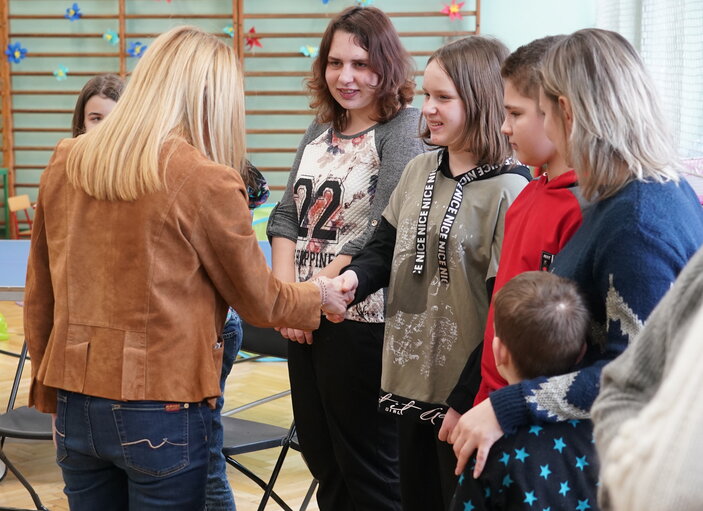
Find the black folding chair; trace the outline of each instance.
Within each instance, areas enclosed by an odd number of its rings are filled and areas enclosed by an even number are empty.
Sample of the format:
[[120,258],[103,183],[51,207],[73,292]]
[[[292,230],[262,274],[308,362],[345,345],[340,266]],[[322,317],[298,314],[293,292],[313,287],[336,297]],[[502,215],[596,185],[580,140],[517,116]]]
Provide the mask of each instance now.
[[[278,426],[234,417],[237,413],[290,394],[289,390],[243,405],[223,413],[222,418],[224,433],[224,446],[223,450],[227,463],[235,468],[256,483],[264,492],[258,507],[258,511],[263,511],[269,499],[273,499],[285,511],[293,510],[273,489],[280,473],[287,454],[290,448],[300,451],[294,423],[288,429]],[[257,353],[255,357],[236,361],[235,363],[246,362],[269,356],[280,358],[287,358],[287,342],[275,330],[253,327],[243,323],[244,333],[242,350]],[[282,448],[268,482],[257,475],[234,458],[236,455],[259,451],[278,447]],[[313,479],[299,510],[305,511],[317,488],[317,481]]]
[[48,511],[41,501],[38,495],[29,482],[11,462],[7,457],[3,449],[6,438],[12,438],[32,440],[52,440],[52,423],[50,415],[39,412],[35,409],[24,406],[14,408],[15,403],[24,366],[27,359],[27,345],[23,343],[16,372],[14,379],[6,412],[0,415],[0,481],[4,478],[8,471],[12,472],[29,493],[35,505],[35,510],[29,510],[5,507],[0,507],[0,511]]

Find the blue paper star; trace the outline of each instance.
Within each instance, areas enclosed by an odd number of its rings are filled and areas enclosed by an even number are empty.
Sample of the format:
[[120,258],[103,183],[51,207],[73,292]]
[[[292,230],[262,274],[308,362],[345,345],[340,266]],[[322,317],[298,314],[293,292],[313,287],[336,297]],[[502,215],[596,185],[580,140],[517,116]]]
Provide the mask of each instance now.
[[374,0],[356,0],[356,4],[359,6],[364,7],[372,5],[373,1]]
[[506,452],[504,452],[502,456],[499,460],[502,463],[507,467],[510,457],[510,455]]
[[513,482],[509,474],[503,478],[502,485],[506,487],[510,487],[510,486]]
[[525,492],[525,498],[523,502],[528,503],[531,507],[534,502],[538,500],[534,495],[534,491],[530,492]]
[[464,505],[464,511],[472,511],[476,508],[475,507],[470,499],[469,501],[465,502]]
[[549,466],[548,464],[543,466],[540,465],[540,477],[542,477],[546,480],[551,473],[551,469],[550,471]]
[[567,496],[565,495],[571,490],[567,481],[564,482],[560,483],[560,489],[558,493],[559,493],[563,496]]
[[580,458],[576,456],[576,468],[579,468],[582,472],[584,468],[584,467],[589,466],[589,464],[586,460],[586,456],[584,456]]
[[586,510],[591,508],[590,504],[588,499],[582,501],[578,499],[578,504],[576,508],[577,511],[586,511]]
[[563,440],[564,439],[560,437],[560,438],[554,440],[554,444],[553,449],[558,450],[561,454],[566,445]]
[[77,3],[72,3],[74,4],[70,7],[66,9],[65,18],[71,21],[77,20],[81,18],[82,14]]
[[572,425],[575,429],[580,422],[580,420],[574,419],[573,420],[569,420],[568,423]]
[[230,37],[233,38],[234,36],[234,28],[232,25],[228,25],[222,29],[222,32],[226,34]]
[[539,436],[539,434],[542,430],[543,429],[542,427],[537,425],[532,425],[529,430],[529,434],[534,434],[535,436]]
[[20,42],[17,42],[13,44],[8,44],[8,46],[4,53],[7,57],[8,61],[17,64],[21,62],[25,57],[27,53],[27,49],[22,47]]
[[129,56],[139,58],[143,55],[147,48],[147,46],[138,41],[132,41],[129,46],[127,52]]
[[515,458],[524,463],[525,459],[530,456],[525,450],[524,448],[520,449],[515,449]]

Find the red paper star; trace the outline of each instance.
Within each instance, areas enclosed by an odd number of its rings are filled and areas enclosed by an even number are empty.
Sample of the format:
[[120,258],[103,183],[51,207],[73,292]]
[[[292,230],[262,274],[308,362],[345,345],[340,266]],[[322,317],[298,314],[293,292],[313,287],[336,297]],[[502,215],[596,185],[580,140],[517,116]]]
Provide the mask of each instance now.
[[253,26],[247,33],[251,35],[245,37],[245,44],[250,51],[254,46],[263,47],[259,39],[255,34],[256,34],[255,28]]
[[460,11],[463,6],[465,2],[456,3],[456,0],[452,0],[450,5],[445,4],[445,7],[439,12],[446,14],[450,17],[450,20],[458,19],[462,19],[462,15],[461,15]]

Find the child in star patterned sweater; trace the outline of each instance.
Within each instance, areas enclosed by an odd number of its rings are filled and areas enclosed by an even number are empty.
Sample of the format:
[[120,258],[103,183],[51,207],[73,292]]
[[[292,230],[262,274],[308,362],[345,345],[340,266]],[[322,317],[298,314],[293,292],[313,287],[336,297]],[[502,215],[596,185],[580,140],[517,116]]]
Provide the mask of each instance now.
[[[472,475],[475,458],[471,460],[460,477],[450,511],[513,510],[524,509],[593,511],[598,509],[596,498],[599,466],[593,441],[591,420],[574,420],[566,422],[545,423],[523,426],[513,434],[504,436],[490,450],[483,473],[475,480]],[[575,284],[571,281],[547,272],[532,271],[520,274],[508,282],[497,293],[494,299],[494,315],[495,335],[492,346],[498,372],[511,384],[527,379],[569,373],[584,354],[589,330],[589,312]]]

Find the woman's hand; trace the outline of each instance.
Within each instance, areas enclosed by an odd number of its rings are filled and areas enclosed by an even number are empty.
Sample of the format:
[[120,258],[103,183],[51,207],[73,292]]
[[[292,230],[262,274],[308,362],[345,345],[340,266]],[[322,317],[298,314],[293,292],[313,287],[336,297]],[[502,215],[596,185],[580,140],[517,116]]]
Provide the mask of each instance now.
[[320,288],[321,302],[321,308],[324,313],[336,316],[345,315],[347,306],[353,299],[354,293],[348,290],[343,289],[345,281],[340,276],[332,279],[322,276],[313,278],[313,282]]
[[477,450],[476,463],[473,473],[473,478],[478,478],[482,472],[490,449],[495,442],[505,434],[499,424],[491,403],[490,399],[486,399],[461,416],[458,422],[449,436],[449,443],[453,445],[453,449],[458,461],[455,471],[456,476],[463,472],[469,458],[473,452]]
[[[347,305],[353,301],[358,284],[358,280],[355,273],[349,270],[342,274],[332,279],[332,285],[339,289],[343,295]],[[344,313],[336,314],[329,312],[325,312],[325,316],[330,322],[339,323],[345,319],[346,307]]]
[[301,344],[313,344],[313,339],[312,332],[308,331],[291,328],[276,328],[283,337],[292,341],[297,342]]

